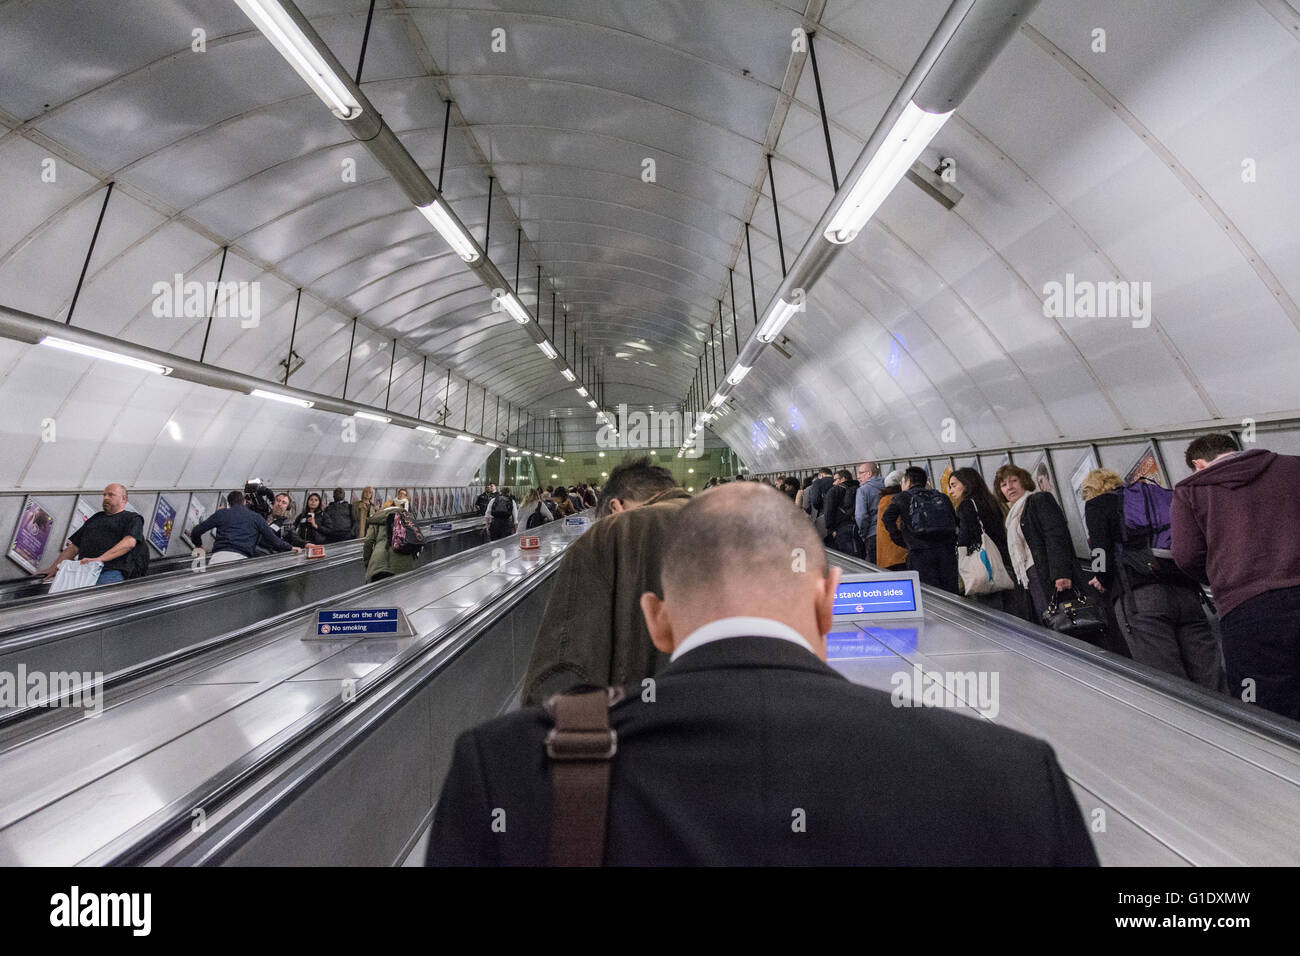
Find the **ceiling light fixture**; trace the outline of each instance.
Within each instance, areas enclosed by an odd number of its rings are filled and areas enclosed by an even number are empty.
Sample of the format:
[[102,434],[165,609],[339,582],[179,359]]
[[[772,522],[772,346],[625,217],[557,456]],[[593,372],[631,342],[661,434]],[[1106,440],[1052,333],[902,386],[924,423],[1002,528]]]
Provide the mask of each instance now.
[[479,253],[473,241],[447,210],[440,201],[436,200],[429,204],[416,207],[433,226],[461,259],[468,263],[476,261],[479,257]]
[[825,238],[832,243],[843,244],[852,241],[915,162],[952,113],[930,113],[910,101],[852,188],[824,231]]
[[526,309],[516,296],[512,293],[507,293],[500,297],[502,307],[522,325],[526,325],[531,321],[531,317]]
[[391,423],[391,418],[378,414],[359,410],[354,413],[354,417],[386,424]]
[[550,359],[554,359],[558,357],[558,354],[555,348],[547,341],[537,342],[537,347]]
[[301,77],[339,119],[354,120],[362,113],[362,108],[348,87],[314,43],[276,0],[234,0],[238,5]]
[[294,405],[305,408],[309,408],[313,407],[313,402],[295,397],[261,389],[253,389],[249,394],[256,397]]
[[790,303],[783,299],[778,299],[758,330],[756,338],[760,341],[766,343],[772,342],[785,326],[794,313],[800,310],[800,306]]
[[46,336],[40,339],[40,344],[68,352],[158,374],[168,375],[173,371],[172,367],[72,341],[50,336]]

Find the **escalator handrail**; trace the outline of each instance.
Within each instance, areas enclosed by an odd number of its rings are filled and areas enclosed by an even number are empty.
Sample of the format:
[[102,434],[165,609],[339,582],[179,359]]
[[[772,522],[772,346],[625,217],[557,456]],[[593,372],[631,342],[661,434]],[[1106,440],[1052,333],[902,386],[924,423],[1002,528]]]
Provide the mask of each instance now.
[[[221,647],[237,645],[247,637],[264,633],[289,622],[299,615],[365,598],[367,592],[386,584],[405,583],[388,578],[363,584],[344,592],[303,604],[234,630],[222,633],[103,676],[102,688],[111,689],[208,653]],[[33,715],[49,712],[50,704],[42,704],[0,711],[0,729],[7,728]],[[409,573],[424,573],[434,568],[443,569],[451,562],[459,560],[487,544],[428,562]],[[77,685],[68,689],[67,696],[74,697],[81,688]],[[463,534],[474,529],[463,528],[447,534]]]
[[[995,624],[1001,629],[1064,652],[1089,664],[1134,681],[1229,723],[1291,747],[1300,748],[1300,723],[1269,711],[1239,703],[1229,696],[1211,691],[1191,682],[1044,627],[929,585],[921,584],[926,604],[931,608],[941,606],[948,619],[967,624],[972,616]],[[863,560],[828,549],[827,558],[850,572],[885,570]]]
[[[52,601],[62,598],[63,594],[31,599],[51,603],[41,604],[42,618],[34,623],[18,614],[24,609],[20,602],[0,608],[0,654],[65,638],[90,628],[133,621],[200,601],[210,600],[214,588],[233,594],[286,578],[356,560],[362,548],[362,539],[351,539],[326,548],[324,558],[308,559],[298,554],[266,555],[209,568],[201,574],[185,571],[171,572],[113,586],[111,595],[90,588],[67,592],[68,606],[62,609]],[[427,536],[430,542],[472,529],[472,524]],[[187,581],[183,593],[163,588]],[[106,607],[106,597],[123,597]],[[3,624],[3,616],[15,618],[12,624]],[[142,589],[152,585],[148,594]],[[138,584],[141,588],[128,590]]]
[[[245,790],[256,787],[257,795],[220,823],[220,840],[215,825],[195,847],[184,848],[177,858],[163,861],[170,865],[199,865],[216,863],[237,850],[239,840],[255,833],[276,809],[333,767],[357,742],[463,652],[483,633],[558,569],[562,553],[510,584],[490,601],[472,610],[468,618],[451,622],[422,636],[419,641],[356,684],[356,697],[346,701],[339,698],[323,703],[182,797],[175,800],[81,862],[85,865],[142,865],[191,831],[193,809],[201,806],[209,817]],[[500,539],[480,547],[500,546]],[[270,772],[272,780],[261,779]]]

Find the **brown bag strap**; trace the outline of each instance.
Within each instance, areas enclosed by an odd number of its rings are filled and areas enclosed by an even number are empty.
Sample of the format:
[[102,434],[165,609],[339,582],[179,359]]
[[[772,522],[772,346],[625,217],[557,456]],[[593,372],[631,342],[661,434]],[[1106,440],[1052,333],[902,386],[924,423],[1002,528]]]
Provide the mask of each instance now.
[[554,720],[554,726],[547,734],[545,745],[551,768],[553,793],[548,861],[551,866],[598,866],[602,863],[605,841],[610,769],[610,762],[617,749],[617,734],[609,724],[609,708],[621,695],[602,688],[579,693],[556,695],[546,701],[545,708]]

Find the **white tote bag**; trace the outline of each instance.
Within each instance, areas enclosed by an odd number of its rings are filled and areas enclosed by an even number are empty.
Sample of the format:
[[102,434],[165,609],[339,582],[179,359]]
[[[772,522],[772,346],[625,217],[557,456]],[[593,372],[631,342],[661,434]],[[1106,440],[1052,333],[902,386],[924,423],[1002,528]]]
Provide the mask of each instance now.
[[51,594],[69,590],[91,587],[97,583],[103,568],[103,563],[98,561],[83,564],[79,561],[73,560],[65,560],[59,563],[57,574],[47,593]]
[[978,550],[968,553],[966,548],[958,548],[958,570],[966,596],[989,594],[1014,588],[1014,582],[1006,569],[996,545],[982,527],[980,523],[981,545]]

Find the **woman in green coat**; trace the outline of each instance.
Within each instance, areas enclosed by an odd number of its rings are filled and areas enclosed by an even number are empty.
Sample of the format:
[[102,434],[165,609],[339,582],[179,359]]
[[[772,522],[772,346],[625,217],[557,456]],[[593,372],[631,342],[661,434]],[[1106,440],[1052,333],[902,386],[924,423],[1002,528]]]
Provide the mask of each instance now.
[[366,534],[363,549],[363,556],[366,566],[365,582],[369,582],[411,570],[414,564],[414,556],[392,552],[389,546],[388,519],[392,515],[401,510],[393,500],[386,500],[382,509],[371,514],[366,523]]

